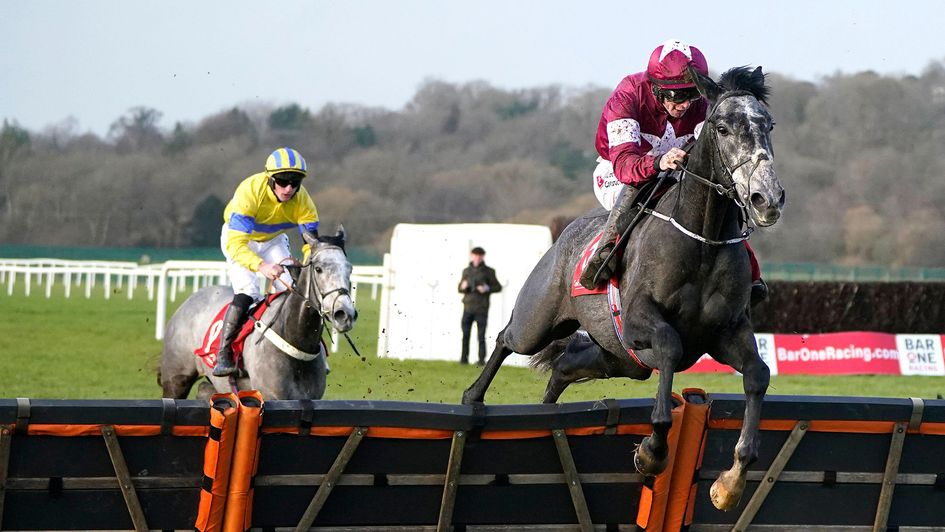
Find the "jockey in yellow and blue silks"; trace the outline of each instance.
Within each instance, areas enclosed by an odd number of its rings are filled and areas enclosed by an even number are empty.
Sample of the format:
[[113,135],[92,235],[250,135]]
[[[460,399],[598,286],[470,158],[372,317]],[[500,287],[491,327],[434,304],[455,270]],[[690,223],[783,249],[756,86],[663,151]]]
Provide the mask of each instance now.
[[[318,215],[313,200],[301,183],[308,173],[306,161],[295,149],[284,147],[273,151],[267,159],[264,171],[244,179],[237,188],[224,213],[224,223],[221,234],[221,247],[228,264],[228,272],[235,295],[225,314],[220,335],[220,346],[213,372],[213,376],[228,376],[236,371],[231,346],[248,314],[250,304],[263,298],[258,285],[256,271],[273,281],[278,280],[287,287],[292,280],[283,267],[284,261],[292,261],[286,230],[297,228],[301,232],[317,233]],[[304,244],[303,255],[308,255],[311,246]]]

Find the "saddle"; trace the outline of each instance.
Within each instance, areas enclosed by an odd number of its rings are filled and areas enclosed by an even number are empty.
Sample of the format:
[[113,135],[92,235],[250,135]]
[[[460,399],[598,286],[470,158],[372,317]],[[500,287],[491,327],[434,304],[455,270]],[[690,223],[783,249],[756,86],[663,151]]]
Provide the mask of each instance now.
[[[245,341],[254,328],[254,322],[261,318],[262,314],[269,308],[276,299],[287,292],[283,291],[269,295],[250,309],[250,315],[244,323],[236,338],[231,344],[234,360],[238,368],[242,368],[242,354]],[[213,368],[215,364],[220,342],[220,335],[224,315],[229,305],[227,302],[214,317],[205,333],[203,342],[194,352],[209,368]]]

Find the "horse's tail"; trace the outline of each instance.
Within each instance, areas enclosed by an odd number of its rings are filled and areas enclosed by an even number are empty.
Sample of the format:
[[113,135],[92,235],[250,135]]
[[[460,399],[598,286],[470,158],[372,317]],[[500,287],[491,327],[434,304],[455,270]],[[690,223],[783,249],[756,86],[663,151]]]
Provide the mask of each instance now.
[[546,372],[552,370],[557,359],[564,353],[567,346],[574,336],[574,335],[553,341],[547,346],[537,353],[530,357],[528,364],[533,369],[542,372]]

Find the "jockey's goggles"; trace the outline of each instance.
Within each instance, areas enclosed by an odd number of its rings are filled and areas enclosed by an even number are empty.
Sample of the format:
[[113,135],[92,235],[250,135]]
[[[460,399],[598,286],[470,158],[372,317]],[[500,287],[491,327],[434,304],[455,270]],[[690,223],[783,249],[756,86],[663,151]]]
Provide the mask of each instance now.
[[276,177],[272,177],[275,184],[283,188],[291,186],[296,189],[300,187],[301,182],[301,178],[292,178]]
[[658,96],[673,103],[680,104],[688,101],[692,101],[700,99],[701,95],[695,87],[690,88],[676,89],[658,89]]

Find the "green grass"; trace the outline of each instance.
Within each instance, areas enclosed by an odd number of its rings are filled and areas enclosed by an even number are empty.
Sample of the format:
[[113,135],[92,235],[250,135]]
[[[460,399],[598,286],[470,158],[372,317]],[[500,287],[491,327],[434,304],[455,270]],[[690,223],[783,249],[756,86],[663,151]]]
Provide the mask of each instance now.
[[[63,398],[77,399],[158,398],[161,392],[154,378],[162,344],[154,338],[155,302],[147,300],[145,290],[139,289],[134,300],[128,300],[122,290],[116,290],[111,299],[105,300],[100,289],[87,300],[82,290],[73,290],[73,298],[65,299],[59,285],[49,300],[36,285],[31,296],[0,294],[0,397]],[[364,399],[448,403],[458,403],[465,388],[478,376],[478,367],[438,361],[402,361],[375,357],[379,302],[371,300],[369,289],[359,293],[359,322],[350,335],[364,358],[356,357],[342,338],[339,351],[330,357],[331,369],[325,399]],[[933,398],[945,392],[945,377],[867,376],[781,376],[772,378],[768,394],[829,395]],[[526,368],[503,367],[486,397],[489,404],[534,403],[540,399],[547,378]],[[656,388],[656,378],[645,382],[617,379],[572,385],[560,400],[579,401],[607,398],[652,397]],[[676,391],[693,386],[717,393],[742,393],[741,377],[725,374],[678,374],[673,382]],[[181,293],[177,304],[189,293]]]

